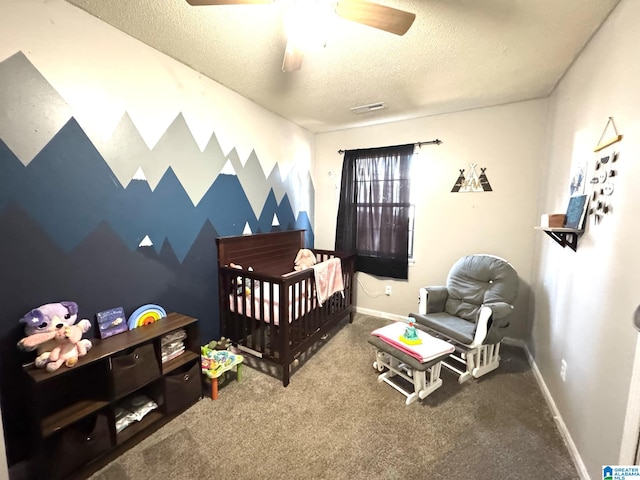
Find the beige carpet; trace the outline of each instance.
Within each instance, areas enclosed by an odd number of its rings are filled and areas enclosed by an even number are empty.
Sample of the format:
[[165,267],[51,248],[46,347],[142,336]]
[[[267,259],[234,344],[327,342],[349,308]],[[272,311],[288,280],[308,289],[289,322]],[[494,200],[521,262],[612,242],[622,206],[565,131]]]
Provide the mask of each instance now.
[[459,385],[455,376],[443,369],[444,386],[423,400],[406,407],[403,396],[387,385],[376,382],[377,373],[372,367],[374,349],[366,340],[370,331],[389,321],[357,314],[354,324],[343,323],[311,356],[304,357],[293,373],[291,384],[285,389],[278,379],[257,369],[245,368],[244,382],[229,382],[221,388],[219,400],[203,399],[180,416],[91,477],[95,480],[136,480],[351,479],[566,479],[579,478],[521,349],[503,345],[501,368],[485,377]]

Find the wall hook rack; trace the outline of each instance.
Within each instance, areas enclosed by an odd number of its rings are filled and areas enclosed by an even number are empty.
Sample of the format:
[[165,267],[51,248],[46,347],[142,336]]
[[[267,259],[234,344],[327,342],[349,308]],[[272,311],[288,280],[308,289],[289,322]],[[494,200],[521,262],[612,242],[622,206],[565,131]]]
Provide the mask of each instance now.
[[[594,152],[598,152],[609,146],[622,140],[623,136],[618,133],[613,120],[613,117],[608,117],[608,120],[602,133],[597,145],[594,149]],[[606,132],[610,125],[614,129],[615,136],[609,139],[610,140],[603,141]]]

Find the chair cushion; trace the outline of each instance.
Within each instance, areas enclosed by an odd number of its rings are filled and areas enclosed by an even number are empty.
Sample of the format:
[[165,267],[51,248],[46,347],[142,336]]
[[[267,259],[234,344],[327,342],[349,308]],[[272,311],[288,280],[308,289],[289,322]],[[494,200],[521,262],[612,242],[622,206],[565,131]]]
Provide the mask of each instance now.
[[447,337],[452,339],[465,345],[469,345],[473,342],[475,331],[475,323],[463,319],[444,312],[442,313],[433,313],[424,315],[411,313],[410,317],[414,318],[418,324],[426,327],[431,328]]
[[501,302],[512,304],[517,295],[519,279],[515,270],[506,260],[490,255],[470,255],[461,258],[451,267],[447,280],[448,297],[445,307],[445,312],[452,316],[456,316],[475,323],[479,309],[484,303]]

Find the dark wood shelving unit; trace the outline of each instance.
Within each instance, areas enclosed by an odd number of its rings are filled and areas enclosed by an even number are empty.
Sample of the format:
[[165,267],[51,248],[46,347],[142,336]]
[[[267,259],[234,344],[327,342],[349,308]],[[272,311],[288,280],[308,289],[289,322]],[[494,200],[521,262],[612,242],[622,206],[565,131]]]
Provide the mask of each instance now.
[[536,226],[535,229],[543,231],[556,242],[563,247],[567,246],[573,250],[574,252],[577,251],[578,238],[584,231],[583,229],[579,229],[562,227],[546,227]]
[[109,405],[109,401],[89,400],[81,400],[61,410],[57,411],[43,419],[41,424],[42,436],[47,437],[60,430],[72,424],[76,421],[89,415]]
[[[48,372],[31,364],[24,367],[31,390],[29,394],[33,441],[33,455],[29,462],[29,478],[85,478],[149,435],[193,404],[202,396],[200,369],[200,343],[198,319],[177,313],[170,314],[154,323],[125,332],[106,339],[92,339],[92,348],[71,368],[63,366],[55,372]],[[115,411],[129,400],[144,394],[159,406],[116,434]],[[183,328],[187,336],[182,341],[186,351],[166,363],[162,363],[162,338],[167,334]],[[64,452],[74,442],[73,452]]]
[[128,440],[132,438],[136,435],[144,431],[150,426],[162,419],[164,417],[160,412],[153,411],[148,414],[140,421],[132,424],[117,434],[116,441],[117,445],[121,445]]
[[184,353],[177,357],[162,364],[162,374],[165,375],[170,373],[182,366],[192,361],[200,358],[200,354],[192,351],[185,351]]

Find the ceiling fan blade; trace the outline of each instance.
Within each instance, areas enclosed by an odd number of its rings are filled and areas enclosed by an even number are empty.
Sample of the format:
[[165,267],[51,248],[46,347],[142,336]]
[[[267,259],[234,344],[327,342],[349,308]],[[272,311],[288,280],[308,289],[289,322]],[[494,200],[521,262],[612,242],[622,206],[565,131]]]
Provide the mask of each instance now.
[[285,53],[282,66],[282,71],[286,73],[300,70],[301,68],[303,57],[304,55],[301,49],[296,47],[293,43],[289,41],[286,46]]
[[195,6],[225,5],[253,4],[261,4],[272,3],[274,0],[186,0],[190,5]]
[[411,26],[415,18],[415,14],[370,2],[362,0],[340,0],[337,5],[336,10],[337,15],[348,20],[399,35],[404,35]]

